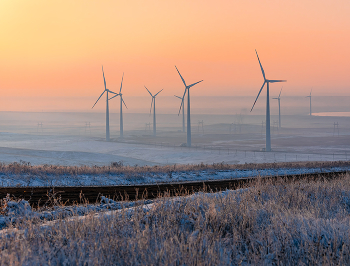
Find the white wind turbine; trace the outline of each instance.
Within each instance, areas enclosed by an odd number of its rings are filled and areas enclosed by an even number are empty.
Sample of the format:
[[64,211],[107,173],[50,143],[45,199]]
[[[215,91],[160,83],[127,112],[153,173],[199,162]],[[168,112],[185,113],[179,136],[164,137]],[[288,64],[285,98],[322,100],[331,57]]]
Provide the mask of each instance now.
[[179,114],[181,110],[182,105],[183,107],[184,98],[187,91],[187,97],[188,95],[187,102],[187,147],[191,147],[191,130],[190,111],[190,91],[189,89],[195,85],[203,81],[203,80],[197,82],[190,85],[186,85],[186,83],[176,66],[175,67],[181,78],[185,86],[185,90],[180,107]]
[[312,116],[312,112],[311,103],[312,94],[311,96],[312,90],[311,88],[310,95],[308,96],[306,96],[306,98],[310,98],[310,116]]
[[123,99],[121,91],[122,91],[122,87],[124,74],[123,72],[122,81],[121,79],[121,84],[119,93],[115,95],[108,100],[110,100],[118,96],[120,96],[120,137],[123,138],[123,112],[122,108],[123,104],[124,104],[126,108],[127,108],[127,107]]
[[182,97],[175,95],[174,96],[182,100],[181,104],[182,106],[182,131],[185,132],[185,120],[184,105],[184,101],[183,97]]
[[110,139],[109,119],[109,102],[108,93],[116,94],[115,92],[111,91],[106,88],[106,82],[104,74],[103,65],[102,68],[104,82],[104,86],[105,88],[103,92],[99,97],[95,103],[92,108],[94,108],[94,107],[99,100],[106,91],[106,141],[109,141]]
[[163,89],[159,91],[159,92],[154,95],[152,95],[152,93],[148,90],[146,86],[145,87],[147,91],[148,91],[152,98],[150,112],[151,115],[152,109],[152,104],[153,106],[153,135],[156,136],[156,120],[155,105],[155,101],[156,97]]
[[265,151],[271,151],[271,144],[270,125],[270,112],[269,93],[269,84],[272,83],[282,82],[286,82],[286,80],[272,80],[266,79],[265,74],[256,50],[255,50],[261,69],[264,80],[264,82],[251,109],[251,111],[252,111],[257,100],[265,84],[267,85],[267,89],[266,108],[266,147]]
[[282,87],[278,97],[277,98],[273,98],[273,99],[277,99],[278,100],[279,112],[279,128],[281,128],[281,119],[280,104],[280,98],[281,92],[283,87]]

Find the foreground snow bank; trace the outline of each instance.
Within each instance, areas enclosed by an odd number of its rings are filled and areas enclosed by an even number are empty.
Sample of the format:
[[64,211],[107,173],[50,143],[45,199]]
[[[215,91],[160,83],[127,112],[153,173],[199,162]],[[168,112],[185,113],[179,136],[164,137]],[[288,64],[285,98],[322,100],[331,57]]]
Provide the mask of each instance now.
[[125,185],[154,184],[162,183],[194,181],[216,180],[253,177],[262,176],[280,176],[319,173],[323,173],[341,171],[350,171],[350,166],[339,166],[337,167],[313,167],[291,168],[278,168],[256,169],[244,169],[222,170],[212,169],[200,170],[156,172],[157,171],[139,172],[124,172],[96,174],[51,174],[43,173],[39,174],[15,173],[0,173],[0,187],[16,187],[57,186],[102,186]]
[[82,216],[93,213],[104,212],[112,210],[118,210],[133,207],[142,204],[148,204],[153,201],[148,200],[136,202],[117,202],[111,199],[101,196],[100,204],[90,204],[71,206],[68,207],[64,206],[55,206],[49,209],[37,210],[32,210],[28,202],[24,200],[17,200],[19,201],[12,200],[9,196],[5,199],[3,199],[3,205],[0,210],[0,230],[15,225],[20,228],[22,228],[22,224],[29,220],[39,223],[45,221],[49,221],[71,217]]

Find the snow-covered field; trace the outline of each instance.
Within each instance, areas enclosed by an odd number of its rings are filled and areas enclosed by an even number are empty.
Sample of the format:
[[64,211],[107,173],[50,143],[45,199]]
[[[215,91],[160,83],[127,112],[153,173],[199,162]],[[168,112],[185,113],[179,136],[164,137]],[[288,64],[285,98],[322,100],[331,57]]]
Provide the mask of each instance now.
[[[149,141],[142,144],[136,144],[113,141],[107,142],[102,139],[85,136],[63,135],[49,135],[10,133],[0,133],[0,162],[7,163],[24,161],[36,165],[50,164],[55,165],[108,165],[112,162],[122,161],[124,165],[151,165],[186,164],[197,164],[201,163],[208,164],[224,162],[231,164],[258,163],[309,161],[323,161],[348,160],[347,150],[350,158],[350,148],[347,139],[343,137],[339,142],[330,146],[319,142],[308,145],[303,143],[298,148],[286,146],[267,153],[259,151],[261,144],[254,144],[256,140],[233,139],[229,141],[219,141],[222,136],[217,134],[216,141],[203,139],[203,144],[198,149],[195,143],[191,149],[179,146],[186,139],[177,137],[177,144],[161,143],[162,139]],[[296,143],[300,140],[292,141],[282,135],[280,141],[288,141],[285,145],[292,145],[288,142]],[[265,143],[263,138],[259,135],[259,142]],[[235,144],[243,146],[240,148],[233,148]],[[142,140],[142,137],[136,137],[132,140]],[[337,138],[331,138],[330,142],[338,140]]]

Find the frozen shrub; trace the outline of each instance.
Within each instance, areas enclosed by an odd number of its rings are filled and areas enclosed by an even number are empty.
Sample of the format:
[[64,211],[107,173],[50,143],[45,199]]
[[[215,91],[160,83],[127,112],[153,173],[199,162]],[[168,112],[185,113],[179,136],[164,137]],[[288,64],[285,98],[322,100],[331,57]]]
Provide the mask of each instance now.
[[[42,226],[34,223],[29,219],[25,230],[14,234],[0,235],[0,262],[5,265],[32,265],[49,264],[53,265],[90,264],[113,265],[272,265],[350,265],[350,210],[349,206],[350,190],[350,175],[345,175],[338,180],[308,181],[278,181],[262,182],[257,180],[252,187],[235,191],[227,191],[213,194],[199,193],[192,196],[160,199],[149,205],[139,205],[102,215],[89,214],[83,219],[57,220],[54,224]],[[101,196],[101,204],[117,204],[106,198]]]

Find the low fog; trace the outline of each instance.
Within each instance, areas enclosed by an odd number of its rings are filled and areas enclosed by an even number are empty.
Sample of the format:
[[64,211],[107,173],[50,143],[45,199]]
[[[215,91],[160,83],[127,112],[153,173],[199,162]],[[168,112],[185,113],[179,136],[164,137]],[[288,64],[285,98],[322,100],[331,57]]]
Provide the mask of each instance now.
[[[304,96],[285,96],[281,94],[281,128],[278,127],[278,102],[272,98],[279,95],[271,95],[271,140],[272,152],[264,152],[265,142],[265,114],[266,98],[262,94],[253,110],[249,111],[255,99],[253,96],[227,97],[209,97],[191,96],[192,148],[186,147],[186,132],[182,132],[182,112],[179,116],[180,99],[168,96],[158,96],[156,102],[157,136],[153,136],[153,117],[150,113],[151,96],[133,97],[123,96],[128,108],[124,108],[124,138],[119,137],[119,100],[110,100],[110,142],[106,142],[105,101],[99,101],[95,109],[90,109],[96,99],[82,98],[78,100],[77,110],[62,108],[72,103],[74,99],[48,99],[42,111],[31,112],[15,111],[0,111],[0,161],[7,163],[24,161],[33,164],[90,165],[108,165],[112,162],[120,161],[127,165],[152,165],[225,162],[232,163],[314,160],[346,160],[350,151],[349,139],[350,131],[350,121],[348,104],[350,97],[334,97],[312,96],[312,116],[309,115],[309,99]],[[32,102],[33,108],[40,109],[42,98]]]

